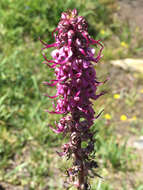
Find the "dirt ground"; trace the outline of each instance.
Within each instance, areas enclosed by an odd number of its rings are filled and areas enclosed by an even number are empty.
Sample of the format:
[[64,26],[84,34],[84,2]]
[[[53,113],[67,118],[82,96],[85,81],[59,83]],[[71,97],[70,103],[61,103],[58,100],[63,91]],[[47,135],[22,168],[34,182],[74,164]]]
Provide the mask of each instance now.
[[[118,187],[114,190],[120,190],[122,189],[121,185],[123,181],[126,182],[126,188],[130,190],[132,190],[136,189],[137,181],[138,181],[140,185],[143,184],[143,167],[141,163],[143,162],[143,149],[138,149],[134,147],[134,143],[139,139],[139,137],[143,135],[140,132],[142,128],[143,124],[142,116],[143,114],[143,103],[142,105],[143,94],[139,95],[133,104],[134,105],[127,105],[125,100],[126,95],[124,94],[130,94],[134,91],[135,94],[138,94],[143,85],[143,79],[137,77],[139,77],[139,73],[133,72],[129,72],[117,67],[117,68],[109,66],[108,71],[110,78],[109,86],[113,85],[112,86],[112,93],[122,94],[122,100],[117,104],[113,105],[112,109],[115,111],[114,120],[116,128],[115,130],[115,134],[119,140],[120,143],[120,139],[128,138],[127,145],[129,147],[133,148],[133,153],[137,156],[135,160],[133,162],[133,167],[135,167],[136,168],[134,172],[127,172],[123,174],[117,173],[119,174],[115,173],[110,179],[112,181],[113,187]],[[135,125],[130,121],[124,122],[120,122],[120,115],[122,114],[126,114],[130,119],[133,115],[137,115],[138,121]],[[111,111],[111,106],[110,109]]]
[[139,29],[143,31],[143,0],[120,0],[118,1],[120,8],[118,12],[119,17],[123,20],[129,21],[128,22],[130,27],[133,28],[139,27]]

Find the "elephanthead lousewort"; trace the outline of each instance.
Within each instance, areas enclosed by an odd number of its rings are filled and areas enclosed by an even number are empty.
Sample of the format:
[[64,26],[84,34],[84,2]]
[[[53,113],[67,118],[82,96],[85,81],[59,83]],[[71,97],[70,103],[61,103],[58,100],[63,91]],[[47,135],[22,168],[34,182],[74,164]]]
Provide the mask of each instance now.
[[[53,33],[56,42],[52,44],[48,44],[42,41],[44,48],[42,49],[46,49],[52,47],[56,48],[51,53],[53,59],[49,61],[44,53],[43,54],[46,63],[50,68],[54,69],[56,78],[48,82],[43,83],[49,86],[56,86],[56,96],[50,96],[46,94],[49,98],[56,100],[56,104],[53,111],[46,110],[52,114],[62,114],[62,117],[58,123],[55,127],[50,125],[50,128],[56,133],[62,133],[65,135],[69,134],[69,142],[68,142],[62,146],[62,152],[57,152],[61,156],[65,156],[73,159],[73,166],[66,171],[68,177],[66,182],[64,183],[66,187],[67,186],[73,185],[79,190],[85,190],[90,189],[90,186],[88,178],[92,176],[97,175],[94,170],[97,166],[96,162],[93,158],[95,138],[94,139],[95,132],[90,128],[93,124],[94,120],[98,118],[100,114],[96,116],[92,105],[92,100],[97,100],[104,92],[97,94],[97,87],[102,83],[97,81],[96,77],[96,73],[93,63],[97,63],[101,57],[101,53],[103,49],[103,45],[101,44],[99,40],[95,40],[90,37],[88,33],[88,25],[86,21],[83,16],[78,16],[77,10],[75,8],[74,10],[61,13],[61,19]],[[101,47],[100,48],[95,58],[95,50],[93,47],[93,45]],[[82,146],[82,142],[86,142],[86,146]]]

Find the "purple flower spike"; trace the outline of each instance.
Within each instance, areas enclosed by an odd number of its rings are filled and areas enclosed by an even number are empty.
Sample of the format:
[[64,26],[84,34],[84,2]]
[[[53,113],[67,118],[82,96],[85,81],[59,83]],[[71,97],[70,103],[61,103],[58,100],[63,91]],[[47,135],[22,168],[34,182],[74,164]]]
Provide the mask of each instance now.
[[[44,82],[45,85],[52,86],[56,86],[57,92],[55,96],[50,96],[47,94],[45,95],[54,100],[55,98],[56,104],[53,111],[46,111],[52,114],[64,114],[64,117],[60,119],[59,123],[54,127],[50,125],[49,126],[56,134],[63,133],[64,135],[69,134],[71,140],[66,144],[62,146],[63,152],[58,152],[58,156],[67,156],[68,160],[71,156],[73,159],[73,166],[67,170],[68,179],[65,184],[73,185],[79,190],[86,190],[90,189],[88,178],[92,174],[96,175],[94,170],[97,166],[97,163],[91,159],[90,155],[94,152],[94,145],[95,141],[94,136],[95,133],[91,131],[90,127],[93,125],[94,120],[98,118],[101,115],[102,111],[96,116],[92,106],[92,100],[96,100],[106,92],[101,92],[100,94],[96,94],[97,87],[106,82],[98,82],[96,78],[96,72],[94,68],[93,62],[97,63],[102,55],[103,45],[99,40],[95,40],[90,37],[88,33],[88,25],[83,16],[78,16],[76,8],[72,11],[69,11],[62,13],[60,21],[57,27],[52,34],[55,38],[55,43],[49,45],[42,41],[41,41],[45,49],[52,47],[56,48],[51,53],[53,60],[48,60],[44,53],[43,56],[46,64],[55,71],[55,75],[56,79],[49,82]],[[95,49],[90,45],[95,45],[100,47],[97,57],[95,57]],[[86,147],[82,147],[82,142],[86,141],[87,143]]]

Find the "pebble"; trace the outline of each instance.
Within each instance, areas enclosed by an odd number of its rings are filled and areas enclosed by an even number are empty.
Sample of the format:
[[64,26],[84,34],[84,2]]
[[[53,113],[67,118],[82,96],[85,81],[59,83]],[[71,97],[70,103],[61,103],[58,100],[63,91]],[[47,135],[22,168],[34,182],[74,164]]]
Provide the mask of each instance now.
[[143,73],[143,59],[132,59],[128,58],[126,59],[114,60],[110,61],[110,63],[116,66],[118,66],[124,69],[125,70],[137,71]]
[[143,136],[140,137],[140,138],[133,143],[133,146],[138,149],[143,149]]

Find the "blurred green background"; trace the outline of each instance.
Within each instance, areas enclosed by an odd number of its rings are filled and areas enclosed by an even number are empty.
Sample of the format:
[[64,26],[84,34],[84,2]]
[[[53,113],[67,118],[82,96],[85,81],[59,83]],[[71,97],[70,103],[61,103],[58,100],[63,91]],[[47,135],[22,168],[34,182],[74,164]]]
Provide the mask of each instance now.
[[[54,0],[0,0],[0,189],[5,190],[62,190],[62,184],[64,177],[64,172],[70,162],[59,158],[55,153],[67,139],[63,139],[62,135],[55,135],[46,125],[58,120],[60,116],[54,116],[44,112],[47,107],[49,109],[52,105],[49,99],[42,95],[46,92],[54,94],[55,89],[51,88],[47,89],[41,82],[50,80],[53,76],[52,71],[42,64],[43,59],[41,55],[41,50],[42,46],[39,41],[39,37],[44,41],[51,44],[53,41],[51,34],[59,21],[61,12],[75,8],[79,11],[79,15],[85,16],[89,24],[89,33],[95,39],[101,39],[105,47],[103,52],[104,56],[96,68],[99,80],[104,80],[109,76],[110,80],[98,90],[107,89],[108,93],[95,103],[95,109],[97,113],[104,108],[104,113],[95,123],[93,127],[98,129],[96,148],[97,151],[96,158],[99,163],[98,173],[106,179],[101,182],[97,177],[91,180],[92,190],[143,190],[143,170],[142,166],[143,156],[140,149],[136,149],[132,146],[136,139],[143,135],[143,131],[142,127],[143,123],[142,117],[143,111],[142,98],[143,100],[143,74],[139,72],[126,70],[113,66],[110,62],[111,60],[129,58],[142,58],[143,42],[142,31],[139,25],[134,26],[130,25],[131,18],[126,19],[121,17],[122,11],[122,5],[124,8],[124,3],[130,6],[127,0],[121,2],[116,0]],[[50,57],[50,49],[46,55]]]

